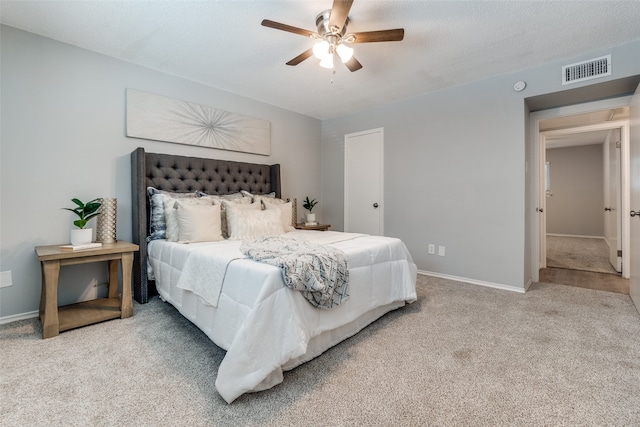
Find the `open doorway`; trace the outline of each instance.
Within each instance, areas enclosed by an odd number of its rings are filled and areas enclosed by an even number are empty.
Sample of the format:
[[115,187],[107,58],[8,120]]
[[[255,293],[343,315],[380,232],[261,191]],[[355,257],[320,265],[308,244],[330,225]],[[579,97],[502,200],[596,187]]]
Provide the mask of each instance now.
[[621,214],[628,200],[625,176],[628,172],[628,165],[622,164],[629,159],[622,154],[628,143],[628,128],[629,110],[627,106],[594,110],[581,114],[551,116],[538,121],[539,141],[540,180],[539,211],[540,215],[539,280],[549,282],[604,290],[628,294],[629,290],[628,278],[623,278],[623,248],[627,242],[625,223]]

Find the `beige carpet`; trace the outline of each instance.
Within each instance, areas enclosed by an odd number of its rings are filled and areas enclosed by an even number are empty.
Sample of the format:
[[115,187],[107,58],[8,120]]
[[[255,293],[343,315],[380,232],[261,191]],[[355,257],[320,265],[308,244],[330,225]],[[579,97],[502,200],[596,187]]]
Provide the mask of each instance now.
[[568,269],[597,272],[611,274],[618,274],[609,261],[609,249],[604,239],[596,238],[569,237],[561,236],[547,236],[547,267]]
[[229,406],[218,396],[213,385],[223,352],[171,307],[155,298],[147,305],[134,305],[135,316],[62,333],[57,337],[42,341],[39,320],[33,319],[0,326],[0,424],[4,426],[393,426],[565,425],[598,426],[640,425],[640,318],[627,295],[549,284],[534,284],[526,295],[420,276],[419,301],[386,316],[314,360],[285,374],[284,383],[270,390],[244,396]]

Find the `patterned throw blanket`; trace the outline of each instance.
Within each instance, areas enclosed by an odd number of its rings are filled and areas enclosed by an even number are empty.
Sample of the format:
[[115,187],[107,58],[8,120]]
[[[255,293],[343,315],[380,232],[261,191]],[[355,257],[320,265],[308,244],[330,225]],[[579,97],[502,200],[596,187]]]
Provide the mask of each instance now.
[[328,309],[348,300],[348,279],[349,275],[345,253],[333,247],[309,243],[303,240],[279,237],[265,237],[254,240],[243,242],[240,248],[241,252],[254,260],[276,266],[282,269],[286,286],[294,290],[298,290],[313,305],[319,308]]

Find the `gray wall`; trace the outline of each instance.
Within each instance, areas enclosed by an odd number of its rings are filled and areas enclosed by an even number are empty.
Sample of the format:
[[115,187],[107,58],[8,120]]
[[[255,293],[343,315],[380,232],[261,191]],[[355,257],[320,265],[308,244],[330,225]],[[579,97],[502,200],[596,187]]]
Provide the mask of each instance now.
[[[70,206],[72,197],[88,200],[95,197],[118,197],[117,237],[124,240],[131,240],[130,152],[140,145],[148,151],[263,163],[282,163],[283,195],[301,200],[306,195],[320,195],[320,163],[321,121],[162,73],[134,65],[8,27],[1,26],[1,184],[0,271],[12,270],[13,286],[0,289],[0,319],[38,310],[40,294],[40,272],[34,246],[69,242],[72,213],[59,208]],[[125,88],[133,88],[271,121],[273,153],[268,157],[125,137]],[[60,304],[96,297],[97,289],[92,285],[106,281],[106,266],[84,265],[62,268],[60,282],[68,284],[60,289]]]
[[[567,64],[611,53],[613,60],[613,75],[597,82],[640,74],[640,64],[637,53],[640,49],[640,40],[603,51],[590,52],[580,56],[463,86],[456,87],[344,116],[323,121],[322,150],[322,187],[323,219],[339,230],[343,223],[344,134],[380,127],[384,127],[385,139],[385,234],[404,239],[420,270],[522,289],[532,277],[530,234],[536,220],[535,208],[531,202],[533,181],[531,167],[535,153],[529,133],[528,113],[525,98],[566,90],[561,84],[561,66]],[[429,243],[446,246],[446,256],[429,255],[426,248]],[[513,83],[522,79],[528,84],[524,92],[514,92]],[[594,80],[570,86],[571,89],[592,84]]]
[[561,234],[585,236],[604,236],[604,202],[603,149],[601,144],[550,149],[546,149],[546,159],[550,164],[551,196],[546,198],[546,217],[547,223],[546,232],[552,234]]
[[[69,198],[118,197],[118,239],[131,239],[129,153],[139,145],[151,151],[236,160],[283,164],[284,194],[301,199],[306,195],[319,198],[319,217],[338,231],[343,226],[343,134],[380,127],[385,128],[385,232],[404,240],[421,270],[520,288],[531,278],[530,235],[535,216],[531,202],[531,168],[533,144],[528,135],[527,97],[565,90],[560,83],[561,65],[613,53],[613,76],[595,82],[640,74],[639,41],[494,78],[319,122],[320,121],[228,93],[3,26],[1,36],[1,142],[0,271],[12,270],[14,286],[0,289],[0,318],[35,311],[40,297],[40,273],[33,246],[67,242],[72,217],[58,208],[70,205]],[[272,156],[268,157],[126,138],[124,134],[125,89],[129,87],[272,121]],[[103,281],[105,274],[92,265],[68,267],[60,277],[75,282],[62,293],[60,303],[94,297],[92,283]],[[427,255],[427,243],[446,246],[446,256]],[[528,82],[526,91],[514,92],[512,86],[518,79]],[[570,88],[591,85],[587,81]]]

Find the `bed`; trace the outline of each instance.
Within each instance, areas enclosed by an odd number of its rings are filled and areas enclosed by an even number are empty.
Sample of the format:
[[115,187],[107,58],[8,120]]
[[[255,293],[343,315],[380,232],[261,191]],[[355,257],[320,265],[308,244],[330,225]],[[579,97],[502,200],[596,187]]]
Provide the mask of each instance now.
[[[266,165],[152,153],[146,153],[142,147],[131,153],[134,242],[141,248],[134,262],[134,297],[140,304],[157,294],[203,331],[215,344],[227,351],[218,371],[215,385],[222,398],[229,403],[245,393],[268,389],[283,381],[283,372],[314,358],[333,346],[356,333],[384,314],[414,301],[417,269],[403,242],[394,238],[328,231],[297,230],[292,227],[275,239],[291,239],[336,250],[345,256],[348,272],[348,299],[330,308],[317,308],[302,292],[286,287],[281,268],[250,259],[242,249],[253,241],[238,240],[236,231],[229,230],[231,237],[213,242],[197,240],[186,245],[168,238],[154,238],[150,225],[151,206],[148,191],[149,187],[163,192],[207,195],[220,197],[243,192],[257,200],[268,196],[282,200],[279,165]],[[235,227],[235,219],[230,217],[227,222]],[[219,287],[214,293],[208,289],[210,281],[213,288]],[[295,223],[296,215],[293,209],[290,220]],[[263,209],[269,203],[262,202]]]

